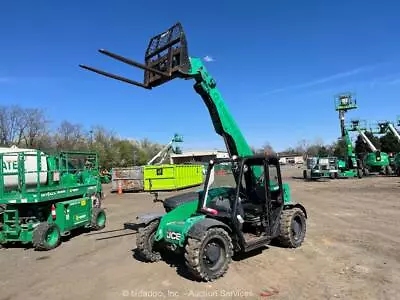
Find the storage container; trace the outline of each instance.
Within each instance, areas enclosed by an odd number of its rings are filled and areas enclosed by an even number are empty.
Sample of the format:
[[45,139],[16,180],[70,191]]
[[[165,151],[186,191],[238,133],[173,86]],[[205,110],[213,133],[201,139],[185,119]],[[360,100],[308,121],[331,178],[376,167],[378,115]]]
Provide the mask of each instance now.
[[166,165],[148,166],[144,166],[144,191],[152,191],[175,190],[201,185],[203,182],[203,178],[202,165],[176,165],[172,164],[170,165],[164,164]]
[[132,167],[122,168],[112,168],[112,192],[118,191],[119,185],[121,185],[122,191],[143,191],[143,166],[136,166]]
[[36,150],[30,149],[23,149],[15,147],[8,148],[0,148],[0,164],[2,164],[4,180],[4,186],[7,188],[11,187],[15,187],[19,184],[18,175],[18,161],[21,154],[24,160],[20,162],[24,165],[25,184],[28,186],[32,185],[36,185],[38,180],[38,162],[39,162],[41,171],[39,176],[40,180],[40,184],[46,184],[47,180],[47,159],[46,155],[42,152]]

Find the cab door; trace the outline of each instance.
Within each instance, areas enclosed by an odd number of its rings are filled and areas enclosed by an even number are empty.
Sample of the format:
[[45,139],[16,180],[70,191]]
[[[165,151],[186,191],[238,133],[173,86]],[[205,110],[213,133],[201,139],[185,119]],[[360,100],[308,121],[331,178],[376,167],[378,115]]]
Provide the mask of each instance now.
[[265,219],[267,235],[274,236],[278,229],[280,217],[283,207],[283,192],[281,172],[280,167],[279,160],[275,157],[266,157],[264,165],[264,173],[265,177],[264,180],[269,184],[264,184],[266,195],[266,200],[264,204]]

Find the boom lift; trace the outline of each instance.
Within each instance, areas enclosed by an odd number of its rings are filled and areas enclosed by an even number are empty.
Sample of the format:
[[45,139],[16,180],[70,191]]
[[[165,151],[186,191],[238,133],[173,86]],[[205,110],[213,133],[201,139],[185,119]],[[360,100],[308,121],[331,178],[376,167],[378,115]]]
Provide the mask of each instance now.
[[377,149],[373,143],[370,140],[365,133],[366,129],[366,126],[362,126],[360,120],[352,120],[350,126],[349,131],[357,131],[361,137],[364,143],[366,143],[371,152],[365,154],[362,160],[363,168],[363,173],[366,177],[372,172],[383,173],[387,175],[392,175],[392,170],[389,164],[389,156],[388,154]]
[[178,188],[186,188],[201,184],[203,180],[202,172],[199,172],[201,165],[173,165],[168,163],[163,164],[170,152],[181,155],[182,151],[178,144],[183,142],[183,137],[176,133],[169,142],[155,155],[144,165],[139,166],[117,167],[112,169],[112,192],[123,191],[121,192],[134,191],[148,191],[155,192],[163,190],[174,190]]
[[[400,135],[396,128],[395,128],[394,124],[388,121],[380,121],[379,123],[378,121],[379,130],[380,128],[379,133],[383,134],[389,131],[394,135],[399,142],[400,142]],[[400,121],[399,119],[399,125],[397,126],[400,126]]]
[[350,110],[358,108],[357,103],[352,94],[348,93],[338,95],[335,99],[335,109],[339,112],[339,116],[341,131],[341,138],[345,141],[346,145],[346,149],[345,158],[338,160],[338,177],[355,177],[362,178],[361,163],[357,158],[355,153],[353,147],[349,132],[345,125],[345,114]]
[[[395,136],[399,143],[400,143],[400,135],[396,128],[394,124],[388,121],[380,121],[382,122],[378,122],[378,129],[379,127],[378,133],[380,134],[384,134],[389,131]],[[393,170],[397,176],[400,176],[400,153],[396,153],[392,159],[393,160],[389,163],[393,166],[394,170]],[[396,126],[400,126],[400,118],[399,119],[398,117]]]
[[[275,239],[287,247],[299,247],[304,240],[306,229],[306,210],[301,204],[294,203],[290,197],[289,185],[282,183],[279,162],[276,157],[255,156],[229,111],[217,87],[216,81],[207,71],[200,58],[189,57],[186,39],[181,23],[177,23],[165,32],[157,35],[150,40],[145,56],[145,63],[142,64],[105,50],[98,50],[103,54],[144,70],[144,82],[142,83],[86,66],[81,67],[99,74],[147,89],[151,89],[176,78],[195,80],[194,89],[200,95],[207,107],[216,132],[223,137],[230,158],[211,160],[208,168],[204,190],[165,200],[164,205],[168,212],[164,214],[142,216],[140,220],[145,226],[139,230],[137,237],[137,250],[139,255],[147,261],[156,261],[161,259],[161,253],[166,249],[185,252],[186,266],[196,279],[210,281],[220,277],[226,272],[234,252],[245,252],[262,247]],[[230,164],[232,172],[225,176],[220,176],[213,171],[220,164]]]
[[[174,135],[174,136],[168,144],[164,147],[151,159],[147,162],[147,165],[160,164],[162,164],[170,151],[172,150],[173,153],[178,154],[182,153],[180,149],[175,143],[179,143],[183,142],[183,137],[177,134]],[[159,159],[158,163],[157,159]],[[162,157],[161,158],[161,159],[158,158]]]

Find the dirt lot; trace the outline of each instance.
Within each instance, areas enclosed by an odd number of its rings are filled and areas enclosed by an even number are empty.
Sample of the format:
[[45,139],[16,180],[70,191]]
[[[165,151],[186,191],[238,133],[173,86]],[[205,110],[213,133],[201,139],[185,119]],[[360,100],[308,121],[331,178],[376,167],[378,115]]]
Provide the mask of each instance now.
[[[238,298],[265,299],[399,299],[400,283],[400,178],[373,178],[329,181],[325,182],[304,182],[298,179],[290,179],[293,197],[305,205],[309,215],[306,241],[302,247],[294,250],[270,247],[246,259],[233,261],[226,276],[210,284],[194,282],[187,278],[181,265],[162,263],[147,264],[135,259],[132,251],[135,247],[135,231],[124,228],[124,223],[134,221],[137,214],[162,210],[161,203],[154,204],[148,194],[107,195],[105,205],[108,216],[108,225],[102,232],[84,233],[65,242],[58,248],[49,252],[40,252],[19,247],[0,250],[0,263],[2,274],[0,285],[0,299],[125,299],[129,298],[144,299],[152,298],[203,299],[234,299]],[[286,170],[286,177],[290,178],[293,172],[301,173],[299,169]]]

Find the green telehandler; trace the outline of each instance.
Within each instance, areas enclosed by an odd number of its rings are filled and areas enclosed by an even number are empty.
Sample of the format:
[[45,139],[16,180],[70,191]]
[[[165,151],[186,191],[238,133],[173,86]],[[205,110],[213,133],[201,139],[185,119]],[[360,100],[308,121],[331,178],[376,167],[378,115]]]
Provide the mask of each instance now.
[[346,145],[346,150],[344,159],[338,159],[338,178],[344,178],[355,177],[362,178],[361,160],[357,159],[353,146],[348,129],[345,125],[345,114],[350,110],[355,109],[358,107],[355,99],[351,93],[344,93],[335,97],[335,109],[339,112],[339,116],[341,131],[341,138],[345,141]]
[[[211,281],[224,275],[234,254],[259,249],[275,240],[285,247],[299,247],[305,238],[307,213],[304,207],[291,199],[288,184],[283,183],[277,157],[255,156],[229,111],[217,87],[216,81],[212,78],[199,58],[189,57],[186,39],[181,23],[177,23],[166,31],[153,37],[148,44],[144,65],[105,50],[100,52],[115,59],[144,70],[144,83],[139,82],[86,66],[81,67],[99,74],[147,89],[151,89],[176,78],[195,80],[194,89],[200,95],[207,107],[216,132],[223,137],[230,159],[217,159],[209,162],[204,189],[198,192],[188,193],[164,200],[165,214],[150,214],[139,216],[139,223],[144,224],[137,236],[137,252],[144,260],[151,262],[160,260],[165,250],[183,252],[187,268],[196,280]],[[220,165],[230,165],[230,171],[220,176],[213,171]]]

